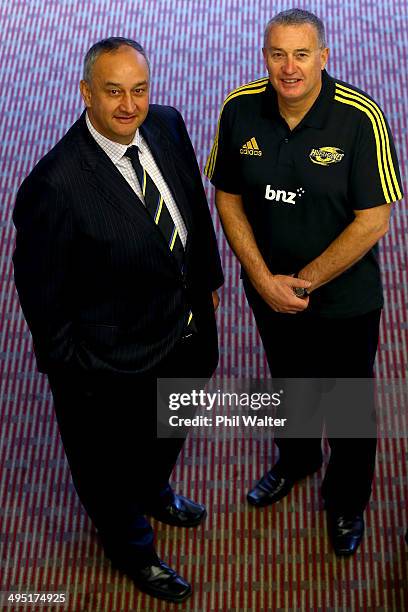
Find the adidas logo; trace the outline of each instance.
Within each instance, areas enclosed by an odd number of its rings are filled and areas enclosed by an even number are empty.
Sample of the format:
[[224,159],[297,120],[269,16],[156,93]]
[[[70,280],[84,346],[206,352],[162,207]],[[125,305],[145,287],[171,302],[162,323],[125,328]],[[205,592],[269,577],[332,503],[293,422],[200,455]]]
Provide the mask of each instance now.
[[240,154],[246,155],[257,156],[262,156],[262,151],[260,150],[256,140],[254,136],[251,139],[244,144],[240,150]]

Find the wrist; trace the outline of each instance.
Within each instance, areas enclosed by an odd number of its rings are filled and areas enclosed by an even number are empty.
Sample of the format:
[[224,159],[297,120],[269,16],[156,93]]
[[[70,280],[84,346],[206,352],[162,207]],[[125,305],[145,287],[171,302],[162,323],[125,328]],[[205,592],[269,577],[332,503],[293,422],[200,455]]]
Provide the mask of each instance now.
[[265,274],[248,275],[251,283],[258,293],[262,294],[270,285],[273,280],[274,282],[274,276],[268,269]]

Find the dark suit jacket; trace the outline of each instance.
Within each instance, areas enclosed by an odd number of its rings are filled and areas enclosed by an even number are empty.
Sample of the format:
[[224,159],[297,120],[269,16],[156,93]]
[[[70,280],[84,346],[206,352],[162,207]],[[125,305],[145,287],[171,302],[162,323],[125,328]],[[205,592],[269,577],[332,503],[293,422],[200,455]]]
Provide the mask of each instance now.
[[172,349],[182,335],[190,306],[199,332],[206,335],[209,358],[215,367],[218,357],[216,330],[211,293],[222,284],[223,278],[215,236],[194,152],[181,115],[171,107],[152,105],[141,130],[184,218],[188,232],[185,273],[183,277],[159,230],[124,178],[88,132],[84,113],[62,139],[36,166],[20,187],[13,217],[17,232],[16,249],[14,255],[15,280],[23,311],[31,331],[39,370],[45,372],[68,365],[87,371],[109,370],[115,372],[141,373],[152,370]]

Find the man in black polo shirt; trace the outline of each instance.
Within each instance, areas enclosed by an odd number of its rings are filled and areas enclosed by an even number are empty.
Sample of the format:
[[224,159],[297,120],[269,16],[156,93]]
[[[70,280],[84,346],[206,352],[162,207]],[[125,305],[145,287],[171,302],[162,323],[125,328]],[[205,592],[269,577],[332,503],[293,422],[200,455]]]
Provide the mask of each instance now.
[[[372,378],[383,299],[376,244],[388,229],[391,204],[402,198],[398,164],[389,128],[381,110],[371,98],[351,85],[332,79],[325,70],[328,55],[323,24],[316,16],[306,11],[294,9],[277,14],[266,26],[263,53],[269,76],[238,88],[227,97],[222,109],[216,137],[206,168],[206,174],[216,188],[216,203],[228,241],[242,264],[245,291],[260,333],[273,377],[300,378]],[[375,461],[376,441],[374,437],[362,439],[330,438],[331,455],[322,490],[328,515],[329,530],[336,554],[347,555],[355,552],[364,531],[363,511],[369,499]],[[280,453],[279,460],[248,495],[248,501],[258,507],[274,503],[288,493],[296,481],[319,468],[322,462],[321,439],[279,439],[278,444]],[[374,406],[363,403],[357,409],[370,414]]]

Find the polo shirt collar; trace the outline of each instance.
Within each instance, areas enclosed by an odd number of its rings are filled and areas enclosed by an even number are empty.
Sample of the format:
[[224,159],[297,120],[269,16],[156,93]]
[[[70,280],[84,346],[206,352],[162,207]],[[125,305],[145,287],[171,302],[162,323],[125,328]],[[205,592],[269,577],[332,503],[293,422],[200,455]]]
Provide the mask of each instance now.
[[[322,87],[318,97],[308,112],[297,127],[297,129],[303,126],[313,127],[319,129],[323,128],[330,110],[331,105],[334,98],[335,86],[334,79],[328,74],[326,70],[322,70]],[[279,112],[277,96],[276,92],[269,81],[263,95],[262,106],[262,112],[263,116],[276,119],[281,121],[283,120]]]

